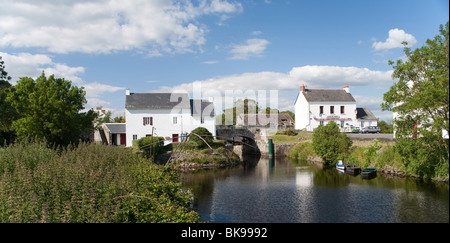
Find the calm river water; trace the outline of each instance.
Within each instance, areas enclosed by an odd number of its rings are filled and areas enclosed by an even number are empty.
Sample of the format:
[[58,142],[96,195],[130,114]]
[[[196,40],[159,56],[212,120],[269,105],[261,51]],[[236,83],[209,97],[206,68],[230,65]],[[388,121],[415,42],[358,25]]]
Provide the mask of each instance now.
[[379,174],[373,180],[362,180],[359,176],[355,177],[339,173],[335,168],[322,169],[303,161],[292,161],[283,158],[273,160],[261,159],[254,166],[241,166],[233,168],[196,171],[183,173],[181,178],[184,187],[191,189],[195,196],[193,204],[194,209],[200,214],[201,220],[216,223],[294,223],[299,222],[312,223],[341,222],[381,222],[385,223],[398,222],[449,222],[449,185],[427,182],[414,179],[396,178],[389,178]]

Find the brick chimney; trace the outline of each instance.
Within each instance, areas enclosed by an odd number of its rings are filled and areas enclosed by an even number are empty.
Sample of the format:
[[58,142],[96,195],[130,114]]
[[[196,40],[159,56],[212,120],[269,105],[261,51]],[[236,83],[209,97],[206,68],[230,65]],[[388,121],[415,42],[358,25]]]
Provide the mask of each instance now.
[[345,85],[343,89],[348,93],[350,93],[350,90],[348,85]]
[[305,85],[303,84],[300,88],[300,92],[305,93],[306,91]]

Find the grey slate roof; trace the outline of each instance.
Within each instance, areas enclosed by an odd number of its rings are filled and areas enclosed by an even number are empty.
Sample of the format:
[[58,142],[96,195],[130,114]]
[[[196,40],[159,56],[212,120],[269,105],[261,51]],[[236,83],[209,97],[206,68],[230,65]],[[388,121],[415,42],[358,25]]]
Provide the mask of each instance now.
[[[125,108],[129,110],[149,109],[153,110],[170,109],[175,108],[173,107],[188,109],[190,108],[190,104],[189,95],[186,93],[132,93],[126,96],[126,101]],[[172,97],[172,102],[170,101]]]
[[200,117],[202,111],[204,112],[203,116],[206,117],[208,116],[213,117],[215,116],[213,103],[205,100],[195,99],[189,99],[189,94],[185,93],[132,93],[126,96],[126,103],[125,108],[129,110],[166,110],[176,108],[191,109],[191,115],[199,115]]
[[126,124],[124,123],[105,123],[104,125],[109,129],[111,134],[125,134],[126,132]]
[[339,90],[319,89],[305,89],[307,90],[303,94],[308,102],[356,102],[356,101],[350,93],[348,93],[344,90]]
[[357,119],[364,120],[377,120],[377,119],[373,113],[371,112],[369,108],[357,108]]

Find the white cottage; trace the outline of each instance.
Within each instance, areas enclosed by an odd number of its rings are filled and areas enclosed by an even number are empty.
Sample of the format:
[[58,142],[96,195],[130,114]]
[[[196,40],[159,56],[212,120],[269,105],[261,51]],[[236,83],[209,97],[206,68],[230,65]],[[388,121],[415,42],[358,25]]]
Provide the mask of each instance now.
[[148,136],[155,136],[164,137],[167,143],[181,141],[183,134],[189,133],[197,127],[206,127],[215,137],[215,122],[214,105],[212,100],[195,99],[195,100],[189,98],[189,94],[185,93],[131,93],[127,89],[125,111],[126,119],[126,146],[132,146],[132,141]]
[[366,108],[357,108],[357,124],[361,129],[365,127],[372,126],[377,126],[378,124],[378,120],[368,107],[364,107]]
[[313,131],[321,124],[326,125],[328,122],[333,121],[339,126],[342,132],[351,132],[354,127],[359,127],[360,123],[358,125],[356,101],[350,92],[349,86],[345,85],[343,89],[336,90],[334,89],[306,89],[305,85],[302,85],[295,103],[295,128],[299,130],[304,129],[307,131]]

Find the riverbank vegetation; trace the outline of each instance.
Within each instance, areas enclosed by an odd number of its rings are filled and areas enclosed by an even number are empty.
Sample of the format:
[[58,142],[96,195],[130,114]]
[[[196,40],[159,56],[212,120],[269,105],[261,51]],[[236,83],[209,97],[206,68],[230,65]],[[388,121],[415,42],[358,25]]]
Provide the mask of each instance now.
[[271,138],[275,144],[298,143],[297,142],[304,139],[312,139],[312,133],[310,132],[304,132],[291,129],[284,132],[280,132],[275,134],[271,136]]
[[155,222],[199,222],[199,215],[190,209],[191,194],[182,190],[178,178],[178,174],[176,170],[154,164],[138,155],[134,154],[131,150],[120,147],[83,143],[65,148],[50,149],[47,142],[29,142],[23,141],[0,149],[0,222],[71,222],[75,223],[88,222],[140,222],[144,223]]
[[396,152],[401,155],[403,163],[409,171],[427,177],[448,177],[449,163],[449,143],[448,136],[450,132],[449,123],[449,21],[445,25],[440,25],[439,34],[432,39],[428,39],[425,45],[412,51],[405,42],[405,58],[390,63],[394,69],[393,76],[396,80],[388,92],[384,94],[382,108],[399,114],[393,119],[396,136],[399,140],[396,145]]
[[231,166],[243,163],[241,160],[231,149],[225,147],[225,142],[221,140],[214,140],[208,144],[210,146],[202,145],[202,142],[197,143],[197,140],[190,140],[180,143],[173,143],[167,146],[167,152],[157,158],[156,163],[161,164],[165,164],[170,157],[170,165],[179,168],[188,168],[190,169],[216,167]]
[[352,142],[348,136],[344,133],[340,133],[338,125],[333,121],[325,125],[321,125],[314,131],[312,141],[313,148],[315,153],[321,157],[325,164],[329,165],[331,164],[335,164],[338,159],[342,159],[349,156],[349,149],[352,144]]
[[[360,166],[364,168],[372,166],[376,168],[381,172],[401,176],[409,176],[448,182],[449,180],[449,172],[448,163],[439,163],[439,159],[433,164],[426,164],[422,156],[432,156],[429,152],[425,153],[425,150],[420,149],[420,141],[418,140],[415,147],[407,146],[401,142],[392,142],[380,141],[375,139],[371,141],[354,141],[349,150],[348,156],[342,158],[345,163],[351,163]],[[295,159],[306,160],[323,163],[323,160],[315,153],[312,141],[304,141],[297,144],[289,151],[288,156]]]

